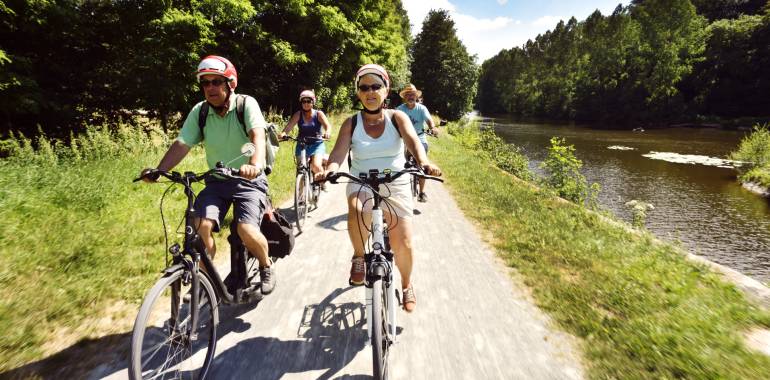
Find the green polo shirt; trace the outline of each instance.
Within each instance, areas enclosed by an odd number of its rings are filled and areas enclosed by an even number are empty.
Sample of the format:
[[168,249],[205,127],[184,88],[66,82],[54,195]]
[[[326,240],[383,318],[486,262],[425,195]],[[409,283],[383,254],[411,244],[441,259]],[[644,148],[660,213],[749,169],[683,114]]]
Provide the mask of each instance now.
[[[205,146],[206,157],[209,168],[214,168],[218,161],[227,162],[241,155],[241,146],[251,140],[244,134],[244,130],[238,119],[236,110],[235,93],[231,93],[228,112],[223,116],[219,115],[210,107],[204,128],[205,138]],[[198,124],[198,117],[203,101],[194,106],[188,115],[176,140],[188,146],[192,147],[203,141]],[[253,97],[247,97],[244,106],[244,120],[247,132],[255,128],[266,129],[266,122],[257,102]],[[249,157],[240,157],[227,166],[238,168],[244,164],[248,163]]]

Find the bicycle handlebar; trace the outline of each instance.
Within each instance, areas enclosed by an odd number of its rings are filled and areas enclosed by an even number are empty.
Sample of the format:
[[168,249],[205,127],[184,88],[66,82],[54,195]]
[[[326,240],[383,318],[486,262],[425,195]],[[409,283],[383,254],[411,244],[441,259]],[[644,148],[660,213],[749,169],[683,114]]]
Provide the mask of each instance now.
[[325,141],[329,141],[331,140],[326,138],[310,137],[301,137],[297,138],[290,136],[287,135],[279,140],[280,142],[293,141],[298,142],[302,142],[308,145],[309,143],[307,140],[313,139],[314,141],[311,142],[318,142],[315,140]]
[[[219,175],[227,178],[234,179],[247,180],[240,176],[240,170],[238,169],[226,167],[218,167],[201,173],[186,172],[182,174],[175,171],[165,171],[153,169],[143,174],[139,177],[134,179],[133,182],[139,181],[145,178],[149,178],[155,181],[161,176],[162,176],[168,179],[172,182],[181,184],[197,182],[204,180],[213,175]],[[220,165],[221,163],[216,164]]]
[[325,179],[335,185],[340,177],[350,178],[354,182],[372,187],[382,184],[389,183],[394,181],[401,176],[405,174],[410,174],[414,176],[435,181],[444,182],[442,178],[425,174],[420,169],[412,168],[408,168],[403,170],[395,172],[390,172],[378,173],[371,172],[367,174],[362,173],[361,177],[357,177],[345,172],[331,172]]

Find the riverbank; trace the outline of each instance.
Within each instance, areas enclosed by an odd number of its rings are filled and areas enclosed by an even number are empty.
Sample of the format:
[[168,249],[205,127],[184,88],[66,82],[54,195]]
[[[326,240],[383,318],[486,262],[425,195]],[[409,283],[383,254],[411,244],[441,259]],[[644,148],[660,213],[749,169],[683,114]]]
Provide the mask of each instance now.
[[770,315],[748,301],[734,285],[728,283],[705,266],[692,263],[678,247],[658,241],[651,233],[630,230],[626,226],[608,222],[602,217],[573,204],[557,200],[548,192],[540,190],[490,165],[488,159],[468,159],[480,155],[450,135],[431,141],[431,156],[446,173],[447,185],[465,213],[477,222],[480,230],[489,232],[487,238],[507,264],[516,270],[531,289],[538,305],[552,316],[562,328],[582,339],[584,356],[588,363],[590,378],[732,378],[761,379],[770,377],[770,358],[746,348],[742,335],[756,326],[770,327]]

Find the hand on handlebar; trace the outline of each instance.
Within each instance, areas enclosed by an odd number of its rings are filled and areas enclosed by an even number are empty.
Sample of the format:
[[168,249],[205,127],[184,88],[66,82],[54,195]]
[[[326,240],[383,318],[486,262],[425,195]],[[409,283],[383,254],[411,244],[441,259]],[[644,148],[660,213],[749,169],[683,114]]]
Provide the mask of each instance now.
[[262,171],[261,165],[243,164],[239,170],[239,175],[244,178],[250,180],[256,178]]
[[424,173],[433,176],[439,177],[443,174],[442,173],[439,167],[433,164],[429,163],[429,164],[422,165],[422,169]]
[[152,168],[144,168],[140,173],[139,177],[133,181],[135,182],[140,179],[145,182],[150,183],[156,183],[160,176],[160,171],[159,173],[158,169]]

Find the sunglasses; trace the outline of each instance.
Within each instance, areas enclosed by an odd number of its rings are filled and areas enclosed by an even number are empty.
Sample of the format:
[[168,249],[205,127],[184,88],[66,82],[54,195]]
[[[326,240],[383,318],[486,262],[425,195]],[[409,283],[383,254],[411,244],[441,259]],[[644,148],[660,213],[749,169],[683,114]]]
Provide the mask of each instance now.
[[302,102],[300,103],[305,104],[311,104],[314,102],[310,99],[304,99],[300,101]]
[[384,85],[375,83],[375,84],[370,85],[362,84],[358,86],[359,91],[363,92],[367,92],[371,89],[373,91],[377,91],[384,87]]
[[217,87],[221,86],[223,84],[227,83],[227,81],[223,79],[215,79],[211,80],[200,80],[199,82],[200,88],[204,88],[210,85]]

